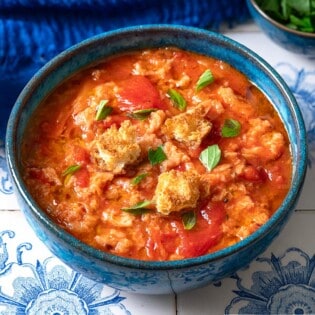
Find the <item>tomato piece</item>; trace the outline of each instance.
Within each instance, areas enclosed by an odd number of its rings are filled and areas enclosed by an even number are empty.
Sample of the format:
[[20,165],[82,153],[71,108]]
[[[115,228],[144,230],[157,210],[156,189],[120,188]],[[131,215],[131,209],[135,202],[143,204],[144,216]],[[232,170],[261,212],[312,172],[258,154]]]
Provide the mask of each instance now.
[[123,111],[132,111],[152,108],[165,109],[165,105],[161,98],[158,90],[149,79],[144,76],[136,75],[123,81],[120,85],[120,91],[118,92],[118,96],[119,108]]
[[174,231],[173,233],[166,233],[161,235],[161,243],[163,247],[168,254],[172,254],[175,253],[177,245],[176,246],[176,241],[177,235]]
[[90,156],[87,150],[81,147],[76,145],[73,149],[73,157],[76,164],[85,165],[89,163],[90,163]]
[[247,166],[246,166],[241,176],[242,177],[245,179],[249,181],[256,182],[263,182],[268,179],[268,175],[265,169],[261,167],[255,167],[251,165]]
[[101,72],[100,79],[104,81],[104,82],[109,81],[120,81],[125,79],[129,77],[130,75],[130,69],[132,69],[134,64],[134,59],[129,55],[122,55],[124,56],[120,56],[114,61],[110,60],[104,63],[103,68],[106,70]]
[[217,245],[220,240],[222,236],[222,224],[226,215],[224,206],[223,202],[208,202],[201,206],[197,216],[197,221],[196,225],[193,229],[188,231],[184,230],[181,235],[182,239],[182,245],[179,249],[181,254],[187,258],[196,257],[206,254],[213,246]]
[[200,75],[202,70],[198,62],[188,53],[184,51],[178,51],[174,53],[174,57],[172,65],[172,69],[173,75],[176,79],[177,76],[178,78],[182,77],[183,73],[185,73],[190,77],[193,82],[197,81]]
[[168,230],[170,229],[165,230],[165,227],[163,223],[163,218],[158,224],[155,220],[154,226],[151,226],[147,229],[148,237],[145,247],[146,249],[146,253],[149,259],[156,260],[166,260],[170,258],[168,257],[176,252],[177,244],[178,234],[176,230]]
[[149,229],[148,232],[149,236],[146,243],[145,247],[146,249],[146,253],[149,258],[150,259],[154,260],[158,260],[162,258],[160,256],[158,250],[159,249],[160,250],[161,249],[160,234],[158,230],[154,229]]
[[81,188],[84,188],[88,186],[89,185],[90,177],[88,170],[84,167],[75,172],[73,176],[75,177],[75,185]]

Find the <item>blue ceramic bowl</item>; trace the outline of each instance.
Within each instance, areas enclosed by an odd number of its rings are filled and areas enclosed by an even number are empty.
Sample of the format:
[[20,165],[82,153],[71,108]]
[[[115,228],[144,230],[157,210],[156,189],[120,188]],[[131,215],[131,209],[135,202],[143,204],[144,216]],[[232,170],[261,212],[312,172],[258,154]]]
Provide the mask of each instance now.
[[260,27],[263,32],[272,40],[279,45],[286,49],[290,51],[304,55],[311,58],[315,58],[315,33],[311,33],[303,32],[291,29],[280,23],[274,20],[263,11],[257,4],[255,0],[246,0],[249,11],[254,20]]
[[[85,276],[118,289],[137,293],[160,294],[179,292],[203,286],[230,275],[240,268],[245,266],[258,255],[263,252],[278,234],[287,220],[297,201],[303,182],[306,169],[306,136],[302,116],[295,100],[285,83],[270,65],[244,46],[221,35],[207,31],[188,27],[165,25],[152,25],[127,28],[109,32],[89,39],[63,52],[39,71],[24,89],[14,105],[8,124],[6,142],[7,160],[21,208],[27,220],[38,236],[54,254],[71,267]],[[82,68],[110,55],[131,50],[161,46],[173,46],[222,59],[241,71],[263,91],[272,100],[284,123],[290,136],[292,154],[294,166],[293,170],[292,185],[288,194],[281,206],[267,223],[246,239],[228,248],[201,257],[176,261],[152,262],[129,259],[115,256],[95,249],[79,241],[55,224],[35,203],[23,182],[20,170],[20,150],[25,128],[34,111],[41,102],[57,85]]]

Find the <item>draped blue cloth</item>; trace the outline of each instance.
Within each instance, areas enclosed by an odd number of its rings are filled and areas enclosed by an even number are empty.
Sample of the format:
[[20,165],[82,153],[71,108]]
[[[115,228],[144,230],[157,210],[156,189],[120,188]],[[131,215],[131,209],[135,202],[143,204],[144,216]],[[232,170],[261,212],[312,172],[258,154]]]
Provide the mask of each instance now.
[[[221,22],[227,22],[231,24],[246,19],[249,14],[244,0],[113,0],[0,0],[0,121],[3,126],[3,117],[8,115],[13,103],[24,86],[34,73],[48,61],[64,49],[89,37],[106,31],[122,27],[144,24],[159,24],[163,23],[187,25],[217,30]],[[5,126],[0,127],[0,139],[3,138],[2,134]]]

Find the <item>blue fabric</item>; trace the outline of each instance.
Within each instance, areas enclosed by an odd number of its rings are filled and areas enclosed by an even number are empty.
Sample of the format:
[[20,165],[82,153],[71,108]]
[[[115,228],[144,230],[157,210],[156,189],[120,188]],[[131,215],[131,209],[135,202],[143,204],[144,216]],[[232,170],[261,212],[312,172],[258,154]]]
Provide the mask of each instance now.
[[[66,48],[84,39],[108,30],[132,25],[164,23],[188,25],[217,30],[221,22],[227,22],[231,24],[248,18],[248,11],[244,0],[158,0],[154,1],[138,0],[0,0],[0,118],[7,116],[16,98],[23,87],[33,74],[49,60]],[[0,127],[0,136],[2,139],[3,126]]]

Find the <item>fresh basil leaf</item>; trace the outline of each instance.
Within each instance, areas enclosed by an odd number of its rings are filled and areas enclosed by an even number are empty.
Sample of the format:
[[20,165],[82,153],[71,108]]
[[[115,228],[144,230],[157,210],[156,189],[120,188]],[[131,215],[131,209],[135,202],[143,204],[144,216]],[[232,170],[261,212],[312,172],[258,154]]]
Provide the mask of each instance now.
[[214,145],[208,146],[207,148],[202,151],[199,157],[200,160],[209,172],[210,171],[215,167],[216,167],[219,162],[220,162],[221,156],[221,151],[218,145],[216,144]]
[[235,137],[239,135],[241,129],[241,125],[239,122],[239,121],[232,119],[226,119],[222,128],[221,133],[222,137],[228,138],[229,137]]
[[149,149],[148,154],[148,158],[151,165],[155,165],[160,163],[167,159],[167,157],[161,145],[155,149],[155,150],[151,148]]
[[[259,0],[261,1],[256,0],[256,2],[264,12],[265,12],[272,17],[276,19],[284,19],[282,10],[281,9],[281,5],[280,0]],[[286,5],[285,8],[286,10]]]
[[151,209],[148,208],[146,208],[152,204],[152,202],[148,200],[144,200],[144,201],[139,202],[132,206],[127,208],[121,208],[121,210],[135,215],[139,215],[147,212]]
[[214,78],[212,72],[208,69],[204,71],[204,72],[199,78],[196,85],[196,90],[199,91],[210,84],[214,82]]
[[64,177],[68,175],[72,175],[73,174],[80,169],[81,169],[81,165],[72,165],[68,167],[62,174],[63,178]]
[[311,32],[315,33],[315,0],[314,2],[314,11],[310,16],[310,22],[312,26],[312,30],[314,30]]
[[167,94],[170,98],[174,107],[175,107],[182,111],[186,109],[187,104],[186,101],[182,95],[177,91],[173,89],[169,89],[167,93]]
[[194,211],[190,211],[188,212],[187,212],[182,215],[182,219],[183,225],[185,230],[191,230],[196,224],[197,220],[196,215]]
[[289,7],[297,12],[300,16],[305,15],[307,15],[311,13],[311,6],[312,0],[305,0],[301,1],[293,0],[285,0],[284,3],[287,7]]
[[102,100],[99,105],[98,108],[95,118],[96,121],[99,121],[104,119],[112,112],[113,108],[107,105],[108,101],[109,100]]
[[132,112],[128,114],[128,116],[134,119],[140,120],[144,120],[145,119],[153,112],[157,110],[156,108],[149,108],[151,109],[147,109],[137,110]]
[[143,173],[135,177],[131,180],[131,184],[133,185],[137,185],[138,184],[145,178],[150,174],[147,173]]
[[290,28],[304,32],[308,32],[312,33],[315,32],[315,25],[314,21],[315,11],[315,0],[305,0],[301,1],[293,0],[256,0],[256,2],[261,9],[274,20]]

